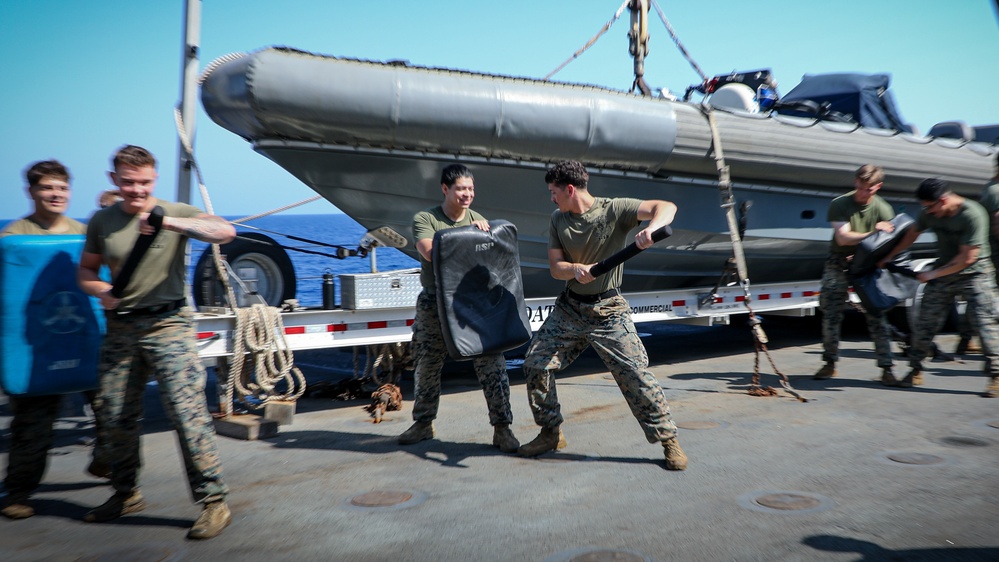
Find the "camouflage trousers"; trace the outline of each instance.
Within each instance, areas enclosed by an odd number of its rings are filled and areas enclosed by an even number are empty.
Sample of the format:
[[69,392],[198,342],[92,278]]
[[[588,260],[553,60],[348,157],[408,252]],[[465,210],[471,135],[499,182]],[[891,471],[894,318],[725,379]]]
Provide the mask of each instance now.
[[11,395],[9,401],[13,416],[10,426],[10,445],[7,472],[4,482],[9,498],[15,502],[27,499],[38,487],[46,470],[48,453],[52,447],[54,439],[54,431],[53,426],[60,412],[62,400],[62,395],[28,396]]
[[672,419],[662,387],[648,368],[647,352],[635,329],[629,304],[622,296],[601,300],[593,304],[581,303],[562,294],[557,300],[552,312],[530,343],[523,367],[526,378],[529,403],[536,423],[542,427],[553,428],[563,423],[554,375],[570,364],[591,344],[612,374],[630,408],[650,443],[663,442],[676,436],[677,428]]
[[[63,399],[62,395],[24,396],[10,395],[9,406],[13,414],[10,426],[10,448],[8,458],[7,474],[4,482],[5,488],[13,500],[26,500],[38,487],[44,475],[47,465],[48,454],[54,443],[54,424],[60,414]],[[98,422],[95,428],[96,434],[94,458],[97,462],[109,462],[107,455],[106,433]],[[94,391],[84,391],[88,401],[94,402]]]
[[143,400],[147,381],[152,377],[158,384],[158,391],[166,414],[178,434],[180,449],[193,498],[197,502],[208,502],[223,499],[229,490],[223,480],[212,417],[208,412],[205,394],[206,373],[198,357],[195,345],[196,339],[191,313],[185,308],[178,312],[141,316],[107,314],[107,332],[102,346],[100,363],[101,389],[96,410],[107,430],[111,459],[113,488],[120,493],[136,489],[141,464],[140,441]]
[[[443,334],[435,296],[423,291],[418,297],[413,328],[412,349],[415,368],[415,394],[413,412],[413,419],[418,422],[430,422],[436,418],[440,402],[441,386],[441,372],[448,353]],[[511,424],[513,419],[510,403],[510,389],[505,359],[501,353],[473,359],[474,370],[484,394],[488,409],[490,425]]]
[[910,367],[922,369],[922,361],[930,353],[932,340],[942,327],[957,296],[963,295],[967,302],[966,314],[973,332],[979,334],[983,353],[986,359],[984,367],[985,372],[999,377],[999,316],[997,316],[997,287],[993,267],[989,262],[985,272],[966,274],[956,273],[932,280],[925,285],[919,309],[919,316],[914,329],[912,346],[909,351]]
[[[826,262],[821,282],[820,297],[820,310],[822,314],[823,361],[828,362],[836,362],[838,357],[841,328],[846,307],[850,306],[848,299],[849,279],[845,270],[847,265],[845,260],[830,257]],[[873,340],[878,367],[892,367],[891,343],[887,320],[884,314],[875,314],[864,312],[870,336]]]

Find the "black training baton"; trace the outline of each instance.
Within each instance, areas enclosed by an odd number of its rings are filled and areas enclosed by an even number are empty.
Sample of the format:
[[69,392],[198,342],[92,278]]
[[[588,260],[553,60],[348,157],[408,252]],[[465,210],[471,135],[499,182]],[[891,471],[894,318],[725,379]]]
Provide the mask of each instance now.
[[[591,268],[590,273],[593,277],[598,277],[606,273],[622,263],[643,251],[633,242],[620,251],[600,262],[596,264]],[[673,232],[668,224],[654,231],[651,237],[654,244],[670,236]]]
[[116,298],[120,298],[128,284],[139,262],[147,251],[155,237],[159,232],[163,223],[164,209],[160,206],[156,206],[150,213],[147,219],[148,224],[154,228],[153,234],[140,234],[137,240],[119,273],[115,279],[111,291],[111,295]]

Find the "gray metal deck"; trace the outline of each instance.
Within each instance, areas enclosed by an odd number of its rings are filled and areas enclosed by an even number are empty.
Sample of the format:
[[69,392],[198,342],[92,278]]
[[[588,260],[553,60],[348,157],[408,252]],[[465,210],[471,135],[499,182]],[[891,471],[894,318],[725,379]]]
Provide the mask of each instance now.
[[[666,472],[660,447],[648,444],[604,367],[589,352],[558,380],[568,448],[533,461],[503,454],[492,448],[484,401],[472,375],[461,370],[447,374],[436,440],[400,448],[393,439],[410,424],[412,381],[405,384],[406,409],[372,425],[361,404],[303,398],[293,423],[268,440],[248,442],[219,438],[235,521],[219,538],[193,543],[183,537],[199,511],[191,502],[175,442],[156,407],[151,409],[143,444],[142,488],[149,508],[105,525],[82,523],[84,512],[108,498],[109,487],[83,474],[90,450],[75,443],[87,433],[80,415],[59,421],[59,442],[35,504],[39,515],[24,521],[0,520],[0,560],[371,560],[443,561],[472,560],[562,561],[577,560],[998,560],[999,548],[999,401],[978,397],[985,384],[979,355],[962,362],[930,363],[925,386],[907,390],[882,388],[863,326],[848,329],[838,379],[812,382],[810,375],[821,363],[816,319],[775,319],[766,324],[777,363],[810,402],[801,404],[783,392],[776,398],[753,398],[744,393],[753,367],[752,342],[743,326],[705,328],[661,327],[644,339],[679,424],[705,428],[681,430],[681,441],[691,460],[687,472]],[[513,370],[514,431],[523,442],[537,434],[526,403],[522,373]],[[310,366],[343,359],[329,351],[297,355],[311,379],[331,373]],[[955,335],[937,337],[944,349],[953,349]],[[358,506],[366,501],[402,504],[380,507]],[[10,417],[4,412],[0,424],[6,438]]]

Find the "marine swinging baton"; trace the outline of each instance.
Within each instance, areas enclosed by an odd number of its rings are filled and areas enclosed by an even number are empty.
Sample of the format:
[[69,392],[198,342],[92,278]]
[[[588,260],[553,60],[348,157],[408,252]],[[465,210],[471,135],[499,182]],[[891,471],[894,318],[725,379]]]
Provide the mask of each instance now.
[[[590,270],[590,274],[594,277],[598,277],[606,273],[644,250],[637,246],[637,243],[633,242],[623,249],[609,257],[594,265]],[[672,235],[672,231],[670,225],[666,225],[652,232],[651,238],[654,244]]]
[[164,215],[164,211],[162,207],[157,205],[149,214],[147,220],[148,224],[154,228],[153,234],[140,234],[119,273],[115,279],[111,291],[111,295],[116,298],[120,298],[128,284],[139,262],[142,258],[161,229]]

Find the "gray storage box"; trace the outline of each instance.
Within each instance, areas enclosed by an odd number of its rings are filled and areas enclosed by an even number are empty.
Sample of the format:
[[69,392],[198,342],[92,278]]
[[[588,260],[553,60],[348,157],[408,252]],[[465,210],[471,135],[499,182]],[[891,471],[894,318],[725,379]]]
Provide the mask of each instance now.
[[339,274],[341,285],[341,308],[353,310],[385,308],[397,308],[414,307],[418,296],[422,290],[420,279],[420,268],[366,274]]

